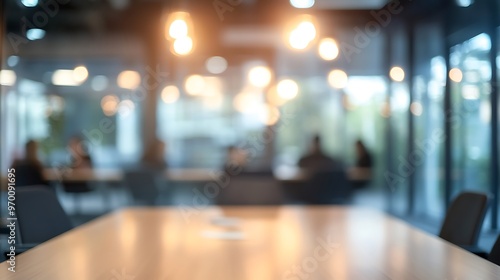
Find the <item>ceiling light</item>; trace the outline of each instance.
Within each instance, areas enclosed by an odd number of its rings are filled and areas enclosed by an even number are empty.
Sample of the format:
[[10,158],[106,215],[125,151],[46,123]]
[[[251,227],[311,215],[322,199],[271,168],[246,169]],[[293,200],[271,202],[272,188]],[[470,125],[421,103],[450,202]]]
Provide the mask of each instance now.
[[340,70],[333,70],[329,73],[328,78],[329,85],[335,88],[340,89],[345,88],[348,82],[348,77],[346,73],[344,71]]
[[173,21],[170,25],[169,30],[169,36],[174,39],[177,39],[188,36],[188,26],[186,21],[182,19],[178,19]]
[[138,72],[134,71],[127,70],[120,73],[117,79],[117,83],[119,87],[126,89],[134,90],[135,89],[139,87],[141,80],[141,78]]
[[15,72],[12,70],[0,70],[0,85],[9,86],[11,86],[15,84],[16,80],[17,77]]
[[298,95],[299,89],[299,88],[297,84],[294,80],[288,79],[284,79],[279,82],[277,86],[277,92],[280,97],[286,100],[290,100],[294,98]]
[[161,93],[161,97],[164,103],[169,104],[176,102],[179,98],[180,94],[179,90],[176,86],[172,85],[169,85],[164,88]]
[[189,37],[182,37],[180,38],[175,40],[173,44],[173,50],[175,54],[182,55],[188,55],[186,54],[192,53],[191,52],[193,48],[193,40]]
[[449,72],[449,77],[452,81],[457,83],[461,82],[463,78],[463,74],[461,70],[458,68],[452,68]]
[[9,67],[14,67],[18,64],[20,59],[19,60],[19,56],[12,55],[7,58],[7,63]]
[[74,68],[73,72],[73,76],[74,80],[80,83],[83,83],[88,77],[88,71],[86,67],[84,66],[78,66]]
[[290,3],[293,7],[298,8],[303,8],[301,9],[309,8],[313,7],[315,3],[315,0],[290,0]]
[[270,83],[272,76],[271,71],[268,67],[262,66],[256,66],[249,71],[248,75],[248,79],[251,85],[261,88],[266,87]]
[[339,49],[337,43],[334,39],[330,38],[325,38],[321,40],[319,45],[318,52],[321,58],[328,61],[333,60],[338,57],[339,51]]
[[42,39],[45,35],[46,32],[42,29],[35,28],[27,30],[26,35],[27,39],[32,41]]
[[213,74],[220,74],[224,72],[227,68],[228,65],[227,60],[222,57],[218,56],[215,56],[208,59],[207,60],[205,64],[207,71]]
[[390,71],[389,76],[390,74],[391,79],[396,82],[401,82],[403,81],[405,77],[405,73],[403,69],[400,67],[393,67]]
[[185,89],[188,94],[193,95],[198,95],[202,94],[205,88],[206,83],[204,77],[203,77],[199,75],[190,75],[185,81]]
[[83,81],[78,81],[74,79],[74,70],[65,69],[61,69],[53,72],[52,77],[52,82],[54,85],[61,86],[79,86],[82,82]]
[[21,3],[26,7],[34,7],[38,5],[38,0],[21,0]]

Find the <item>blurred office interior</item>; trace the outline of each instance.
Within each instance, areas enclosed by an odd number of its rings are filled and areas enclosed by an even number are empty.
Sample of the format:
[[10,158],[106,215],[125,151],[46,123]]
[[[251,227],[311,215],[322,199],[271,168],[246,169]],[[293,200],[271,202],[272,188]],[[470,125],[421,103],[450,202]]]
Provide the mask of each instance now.
[[[490,248],[497,236],[499,219],[498,104],[500,14],[499,0],[359,0],[213,0],[10,0],[1,2],[0,174],[5,178],[10,167],[28,154],[26,143],[35,141],[45,183],[53,190],[76,226],[120,208],[137,205],[175,206],[180,209],[201,208],[207,205],[260,205],[351,204],[375,208],[401,218],[431,233],[437,233],[452,199],[465,190],[487,192],[491,198],[480,241],[481,247]],[[338,161],[344,177],[326,177],[316,181],[305,175],[299,163],[310,150],[315,138],[320,139],[321,153]],[[370,164],[360,165],[358,140],[370,156]],[[2,205],[7,201],[6,188],[2,188]],[[91,159],[89,166],[79,167],[87,157]],[[16,177],[19,183],[23,176],[19,168]],[[2,217],[7,217],[7,208],[2,206]]]

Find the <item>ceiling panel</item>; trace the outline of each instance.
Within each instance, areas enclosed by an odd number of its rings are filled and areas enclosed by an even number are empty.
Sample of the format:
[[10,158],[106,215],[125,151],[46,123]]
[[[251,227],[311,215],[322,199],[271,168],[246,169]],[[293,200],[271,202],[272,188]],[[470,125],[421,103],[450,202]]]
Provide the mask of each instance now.
[[376,9],[380,9],[390,1],[386,0],[316,0],[314,7],[320,9],[327,9],[350,10],[357,10]]

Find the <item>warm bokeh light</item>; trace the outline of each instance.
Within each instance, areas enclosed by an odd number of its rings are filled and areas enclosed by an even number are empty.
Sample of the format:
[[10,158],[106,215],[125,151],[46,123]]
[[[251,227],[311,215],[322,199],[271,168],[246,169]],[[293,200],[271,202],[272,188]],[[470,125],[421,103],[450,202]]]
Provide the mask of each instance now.
[[298,50],[302,50],[308,47],[310,41],[306,40],[303,39],[302,35],[299,31],[295,30],[294,30],[290,33],[289,42],[290,46],[293,48]]
[[247,87],[235,96],[233,102],[234,108],[238,111],[242,113],[251,113],[257,108],[262,105],[262,96],[260,91],[257,91],[255,88]]
[[286,100],[290,100],[294,98],[298,95],[299,91],[299,89],[298,85],[294,80],[290,79],[283,79],[278,83],[276,88],[278,95],[282,98]]
[[205,64],[207,71],[213,74],[220,74],[226,71],[228,64],[226,59],[222,57],[218,56],[213,56],[206,60]]
[[421,103],[419,102],[413,102],[410,106],[410,110],[413,115],[417,116],[421,116],[423,112],[423,107]]
[[169,30],[169,34],[170,38],[177,39],[185,37],[189,36],[188,35],[189,30],[187,22],[183,19],[175,19],[170,25]]
[[189,37],[185,36],[187,37],[182,37],[178,39],[175,40],[173,44],[173,50],[175,54],[181,55],[185,55],[190,54],[193,48],[193,41],[191,37]]
[[76,81],[75,79],[74,70],[64,69],[61,69],[54,71],[51,79],[53,84],[59,86],[78,86],[83,82],[81,81]]
[[15,72],[12,70],[0,70],[0,85],[9,86],[11,86],[15,84],[16,80],[17,77]]
[[288,42],[291,48],[295,49],[300,50],[306,49],[310,44],[316,37],[317,31],[315,26],[313,22],[313,17],[309,15],[300,16],[297,24],[291,28],[288,32]]
[[169,104],[176,102],[179,99],[180,95],[179,89],[175,86],[173,85],[169,85],[164,88],[161,93],[161,97],[164,103]]
[[118,75],[117,82],[118,86],[122,88],[132,90],[137,89],[141,82],[141,78],[138,72],[134,71],[127,70],[122,72]]
[[318,52],[321,58],[325,60],[329,61],[333,60],[337,58],[339,54],[339,49],[337,43],[334,39],[330,38],[325,38],[321,40],[318,48]]
[[449,77],[452,81],[457,83],[461,82],[463,78],[463,74],[461,70],[457,68],[452,68],[449,72]]
[[135,108],[135,104],[130,100],[122,100],[118,105],[118,112],[123,116],[127,116],[133,112]]
[[204,82],[204,89],[202,93],[201,94],[206,97],[215,97],[222,96],[223,85],[222,81],[219,77],[209,76],[205,76],[204,78],[203,76]]
[[389,74],[390,74],[391,79],[396,82],[401,82],[403,81],[405,77],[405,73],[403,69],[401,67],[397,67],[397,66],[391,69]]
[[78,66],[74,68],[73,73],[73,78],[76,82],[81,83],[83,83],[88,77],[88,73],[89,75],[87,68],[84,66]]
[[280,117],[280,113],[279,109],[271,105],[267,104],[261,104],[261,106],[255,107],[256,111],[255,112],[259,120],[264,124],[268,126],[270,126],[274,125],[278,122]]
[[105,95],[101,100],[101,107],[103,111],[103,112],[106,116],[110,116],[115,115],[118,109],[119,99],[117,96],[111,95]]
[[293,7],[298,8],[304,9],[313,7],[315,3],[315,0],[290,0],[290,3]]
[[276,86],[271,86],[273,87],[270,87],[266,94],[266,101],[270,104],[274,106],[281,106],[287,102],[288,100],[281,97],[278,93],[277,88]]
[[191,18],[189,13],[181,11],[171,13],[168,17],[168,20],[166,21],[165,30],[165,38],[169,40],[182,38],[188,36],[192,30]]
[[185,81],[185,82],[184,86],[187,93],[191,95],[201,95],[203,92],[205,88],[206,83],[204,77],[203,77],[199,75],[190,75]]
[[272,75],[271,71],[268,67],[262,66],[257,66],[249,70],[248,77],[248,79],[251,85],[261,88],[263,88],[269,85],[271,81]]
[[315,39],[316,37],[316,28],[314,24],[310,21],[306,20],[302,22],[301,22],[295,30],[299,32],[299,34],[301,34],[304,40],[311,41]]
[[345,88],[348,82],[348,77],[346,73],[344,71],[336,69],[331,71],[330,72],[328,76],[328,83],[333,87],[339,89]]

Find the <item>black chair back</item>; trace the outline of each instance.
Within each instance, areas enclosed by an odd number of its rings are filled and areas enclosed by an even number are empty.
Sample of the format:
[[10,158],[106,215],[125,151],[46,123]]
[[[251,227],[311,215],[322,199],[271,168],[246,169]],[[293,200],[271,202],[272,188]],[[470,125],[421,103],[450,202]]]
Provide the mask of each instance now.
[[132,170],[126,171],[124,176],[125,184],[134,200],[134,203],[139,204],[152,205],[156,204],[159,193],[158,188],[159,178],[158,173],[152,170],[139,169],[137,170]]
[[213,194],[215,203],[219,205],[279,205],[284,204],[285,201],[282,189],[279,183],[270,172],[269,174],[242,174],[231,177],[228,185],[223,188],[217,186],[218,192]]
[[46,241],[73,228],[69,218],[65,213],[58,200],[54,191],[44,186],[32,186],[18,189],[16,193],[16,211],[20,232],[21,242],[29,244],[38,244]]
[[496,241],[488,257],[489,260],[494,263],[500,266],[500,236],[499,236]]
[[455,198],[448,210],[439,235],[442,238],[456,245],[463,246],[476,246],[488,205],[489,199],[488,194],[473,192],[463,192]]
[[16,186],[20,187],[21,186],[45,185],[45,181],[39,167],[32,163],[28,162],[22,162],[24,163],[19,163],[15,165],[16,173]]

